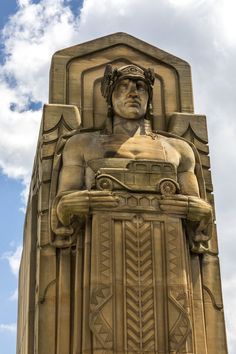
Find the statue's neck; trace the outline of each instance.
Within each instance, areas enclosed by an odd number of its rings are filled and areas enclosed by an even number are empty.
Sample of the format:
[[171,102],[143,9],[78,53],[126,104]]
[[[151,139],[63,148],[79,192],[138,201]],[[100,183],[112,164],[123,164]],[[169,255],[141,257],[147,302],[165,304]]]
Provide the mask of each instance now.
[[137,119],[130,119],[122,118],[118,116],[115,115],[113,118],[113,134],[119,134],[131,136],[138,135],[145,135],[144,120],[143,118]]

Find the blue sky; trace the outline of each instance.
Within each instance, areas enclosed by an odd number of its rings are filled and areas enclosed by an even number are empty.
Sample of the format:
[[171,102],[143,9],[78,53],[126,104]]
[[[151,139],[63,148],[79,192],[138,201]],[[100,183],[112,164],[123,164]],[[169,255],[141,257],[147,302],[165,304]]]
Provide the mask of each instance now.
[[[17,302],[14,296],[17,286],[17,276],[14,274],[9,266],[8,257],[13,255],[18,247],[22,242],[22,230],[24,218],[23,213],[19,211],[22,206],[22,201],[20,195],[22,188],[22,184],[18,181],[13,180],[1,174],[0,177],[0,194],[4,203],[1,203],[0,207],[1,221],[1,229],[0,248],[1,252],[0,265],[0,272],[1,274],[0,283],[0,339],[1,347],[5,349],[5,353],[14,353],[15,347],[15,327],[17,306]],[[1,328],[1,324],[7,326],[8,331]]]
[[[2,199],[2,203],[0,203],[1,226],[0,249],[0,272],[1,276],[0,281],[0,342],[3,353],[15,353],[16,320],[17,306],[16,294],[17,284],[17,275],[13,273],[12,269],[10,268],[9,257],[13,255],[22,243],[22,231],[24,220],[24,214],[19,209],[23,207],[21,195],[22,189],[22,184],[20,180],[9,178],[0,171],[0,194]],[[1,5],[0,28],[3,28],[5,23],[8,21],[8,17],[16,11],[17,7],[16,1],[8,0],[4,6]],[[4,58],[2,54],[0,57],[0,62]]]
[[236,246],[235,236],[236,232],[236,186],[235,182],[236,164],[236,122],[235,118],[236,106],[235,94],[236,90],[236,25],[235,21],[236,5],[235,0],[45,0],[2,0],[0,6],[0,129],[1,133],[0,146],[0,204],[1,226],[0,249],[0,354],[15,354],[17,294],[17,274],[22,243],[24,212],[41,116],[41,105],[47,102],[48,92],[48,76],[51,57],[56,50],[115,32],[124,31],[186,60],[191,64],[196,113],[207,114],[213,179],[214,183],[220,251],[221,266],[229,344],[229,354],[236,354],[236,264],[235,260]]
[[17,4],[15,0],[7,0],[9,1],[5,2],[4,6],[1,6],[1,14],[0,23],[1,29],[7,21],[9,16],[14,13],[17,9]]

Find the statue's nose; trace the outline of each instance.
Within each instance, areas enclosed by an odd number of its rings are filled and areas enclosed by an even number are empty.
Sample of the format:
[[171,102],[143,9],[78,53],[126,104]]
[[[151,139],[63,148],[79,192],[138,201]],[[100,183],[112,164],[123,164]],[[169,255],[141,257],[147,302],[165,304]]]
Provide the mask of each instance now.
[[131,97],[137,97],[138,95],[138,94],[137,90],[132,90],[134,91],[130,91],[129,94]]
[[131,96],[137,96],[138,94],[137,86],[135,82],[131,82],[130,84],[129,93]]

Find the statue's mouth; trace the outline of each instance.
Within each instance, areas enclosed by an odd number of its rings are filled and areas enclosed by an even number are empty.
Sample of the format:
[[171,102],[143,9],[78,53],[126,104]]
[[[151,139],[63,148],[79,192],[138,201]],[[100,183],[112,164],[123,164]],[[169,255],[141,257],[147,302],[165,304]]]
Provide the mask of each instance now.
[[130,100],[130,99],[126,101],[125,104],[126,105],[130,107],[140,107],[141,103],[139,100]]

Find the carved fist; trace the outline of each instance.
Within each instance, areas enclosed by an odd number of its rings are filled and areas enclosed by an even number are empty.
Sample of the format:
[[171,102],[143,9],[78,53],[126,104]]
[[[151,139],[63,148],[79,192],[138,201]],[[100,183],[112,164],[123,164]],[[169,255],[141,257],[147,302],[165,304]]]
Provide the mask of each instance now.
[[65,226],[69,226],[71,222],[73,216],[80,216],[88,214],[90,209],[95,208],[102,208],[107,207],[105,208],[116,207],[118,204],[118,198],[113,195],[112,192],[106,191],[90,191],[84,190],[86,191],[82,191],[72,192],[68,194],[62,196],[57,205],[57,215],[60,222]]
[[210,219],[212,215],[212,210],[211,205],[199,197],[182,195],[174,195],[172,196],[164,196],[160,201],[160,208],[163,212],[171,214],[176,214],[191,221],[199,222],[203,220],[206,221]]
[[186,218],[188,213],[189,197],[184,195],[180,195],[178,194],[179,195],[163,196],[162,198],[159,202],[160,210],[168,214],[172,214],[177,215],[183,218]]
[[187,219],[193,221],[208,221],[212,216],[212,209],[211,205],[199,197],[190,196],[188,197],[189,201],[188,210]]
[[187,228],[190,241],[191,251],[197,253],[202,253],[207,251],[208,247],[207,242],[211,237],[212,211],[211,205],[202,199],[198,197],[193,196],[177,195],[172,196],[165,196],[160,202],[160,209],[164,212],[168,214],[173,214],[182,217],[188,221]]

